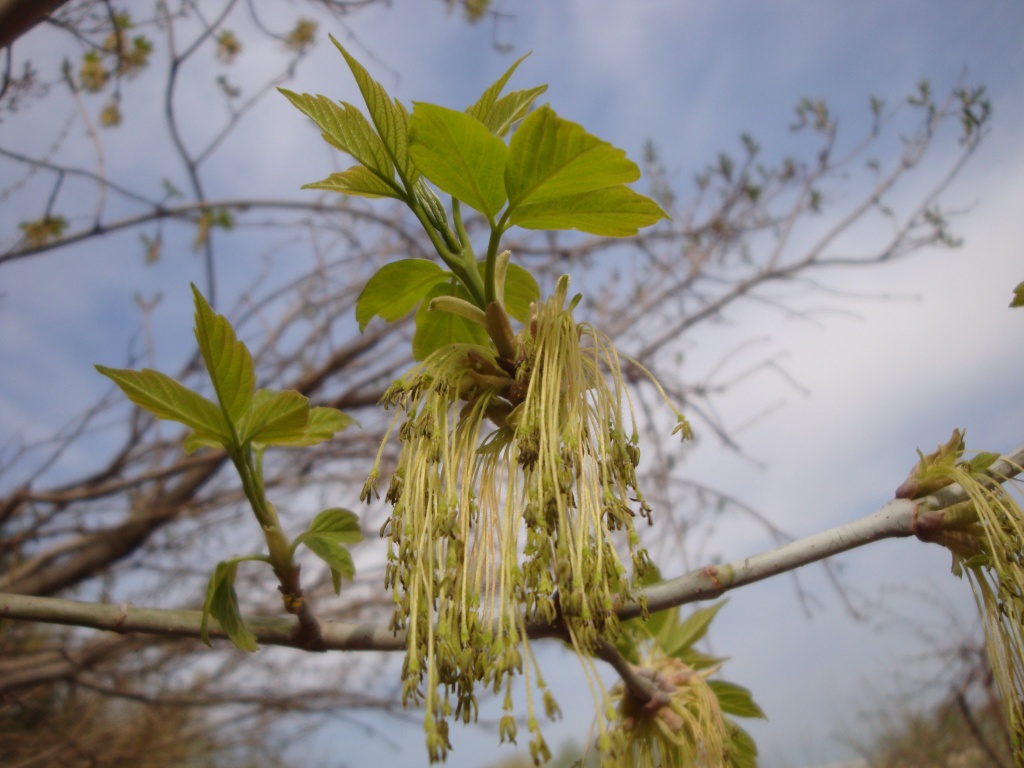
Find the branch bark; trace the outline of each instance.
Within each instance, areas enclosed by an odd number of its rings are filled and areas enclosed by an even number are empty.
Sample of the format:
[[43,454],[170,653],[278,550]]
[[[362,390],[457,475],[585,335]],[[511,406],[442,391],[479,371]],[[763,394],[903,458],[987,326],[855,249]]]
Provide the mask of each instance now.
[[[879,540],[913,535],[919,502],[907,500],[895,500],[864,518],[771,550],[722,566],[709,566],[645,589],[649,610],[655,612],[695,601],[714,598],[728,591]],[[121,633],[142,633],[173,637],[200,638],[201,611],[138,608],[130,605],[95,604],[56,598],[38,597],[2,593],[0,597],[0,619],[30,621],[87,627]],[[392,651],[406,648],[403,633],[393,634],[386,627],[363,624],[320,622],[324,650],[363,651]],[[304,635],[297,619],[260,616],[248,616],[243,620],[261,644],[302,648]],[[536,624],[527,628],[533,639],[562,635],[560,627]],[[623,620],[640,614],[639,606],[632,604],[619,609]],[[209,623],[211,637],[226,638],[226,634],[212,618]]]
[[61,6],[65,4],[68,0],[0,0],[0,49],[9,46]]

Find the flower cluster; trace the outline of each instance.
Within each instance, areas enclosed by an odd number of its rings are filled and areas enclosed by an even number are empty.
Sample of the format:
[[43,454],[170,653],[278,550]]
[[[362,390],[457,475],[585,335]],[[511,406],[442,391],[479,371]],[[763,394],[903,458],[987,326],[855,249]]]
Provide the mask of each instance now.
[[[636,600],[629,584],[647,573],[651,564],[633,524],[638,516],[650,520],[651,510],[637,486],[638,438],[630,400],[623,384],[618,355],[606,337],[572,318],[577,299],[567,302],[568,278],[562,278],[552,298],[533,304],[528,324],[516,337],[512,359],[478,345],[454,344],[438,349],[386,392],[384,404],[400,409],[395,421],[403,448],[385,498],[394,508],[382,531],[389,541],[386,581],[395,601],[392,629],[408,633],[403,692],[405,702],[425,700],[428,750],[432,759],[443,759],[448,748],[447,719],[451,714],[467,722],[476,715],[475,688],[480,685],[506,692],[505,709],[511,710],[510,683],[521,672],[528,687],[544,685],[530,652],[526,627],[543,624],[559,633],[586,657],[601,638],[614,639],[620,631],[616,608]],[[547,754],[530,700],[528,720],[536,758]],[[612,532],[621,533],[632,563],[632,580],[619,558]],[[379,471],[379,457],[363,496],[372,495]],[[553,716],[558,708],[545,691],[545,710]],[[514,724],[501,735],[514,740]]]
[[655,690],[654,696],[647,702],[639,702],[621,683],[613,689],[613,696],[618,704],[618,716],[611,731],[604,765],[637,768],[687,768],[693,766],[725,766],[729,750],[729,722],[724,718],[718,698],[706,680],[718,670],[718,666],[698,671],[678,659],[658,653],[637,670],[637,674],[651,681]]

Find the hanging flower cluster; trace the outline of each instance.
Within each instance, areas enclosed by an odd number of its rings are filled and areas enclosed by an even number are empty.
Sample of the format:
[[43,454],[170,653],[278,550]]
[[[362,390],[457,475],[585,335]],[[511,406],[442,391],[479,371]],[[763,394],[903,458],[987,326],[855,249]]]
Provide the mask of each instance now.
[[[572,318],[577,298],[567,302],[568,278],[561,279],[552,298],[533,304],[526,328],[515,337],[513,359],[476,345],[456,344],[438,349],[385,393],[384,404],[401,409],[396,419],[403,449],[385,497],[394,509],[382,532],[390,540],[386,580],[394,595],[393,629],[408,633],[403,692],[404,701],[425,699],[430,758],[443,759],[448,748],[447,719],[452,713],[467,722],[476,715],[476,686],[506,689],[505,710],[511,710],[509,687],[516,672],[541,689],[544,685],[530,652],[525,628],[533,623],[558,627],[581,655],[590,655],[600,638],[615,638],[618,632],[617,607],[637,600],[629,584],[648,573],[651,563],[635,529],[636,517],[650,520],[651,510],[637,485],[638,433],[616,351],[605,336]],[[530,702],[528,719],[535,757],[548,757]],[[621,532],[631,560],[632,578],[620,560],[612,532]],[[509,715],[502,722],[502,738],[515,738],[515,724]],[[363,496],[369,498],[379,473],[379,457]],[[545,710],[552,717],[558,708],[545,690]],[[689,431],[681,414],[678,430]]]
[[1015,760],[1024,765],[1024,513],[1012,492],[1014,481],[991,470],[999,454],[981,453],[970,461],[961,460],[964,450],[963,432],[955,430],[949,441],[930,454],[922,456],[909,477],[896,493],[898,497],[924,500],[942,488],[956,483],[964,490],[967,499],[944,509],[920,528],[918,538],[944,545],[953,553],[953,572],[959,576],[966,575],[973,589],[983,623],[988,654],[1009,727]]

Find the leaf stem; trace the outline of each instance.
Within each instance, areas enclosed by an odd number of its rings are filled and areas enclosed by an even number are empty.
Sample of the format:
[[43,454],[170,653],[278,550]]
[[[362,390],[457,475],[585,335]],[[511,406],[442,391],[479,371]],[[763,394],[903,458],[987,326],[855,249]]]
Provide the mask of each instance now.
[[455,254],[448,248],[430,222],[422,206],[413,196],[407,202],[434,246],[436,252],[443,261],[466,288],[473,300],[482,309],[486,306],[484,285],[474,262],[469,270],[461,258],[463,253]]

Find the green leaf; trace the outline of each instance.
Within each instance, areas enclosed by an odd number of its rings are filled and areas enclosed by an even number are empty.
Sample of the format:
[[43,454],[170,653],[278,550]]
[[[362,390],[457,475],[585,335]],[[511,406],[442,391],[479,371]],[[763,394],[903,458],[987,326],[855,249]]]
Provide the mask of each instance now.
[[525,54],[514,62],[498,80],[486,89],[479,99],[466,110],[467,114],[479,120],[495,135],[500,137],[505,135],[514,121],[524,116],[537,96],[546,91],[547,85],[542,85],[531,89],[517,91],[500,98],[501,92],[518,66],[529,54]]
[[357,543],[363,539],[357,516],[353,512],[340,508],[330,508],[318,514],[306,532],[297,537],[294,545],[303,544],[328,565],[331,570],[333,584],[336,594],[340,592],[341,577],[352,579],[356,571],[349,551],[342,545]]
[[543,85],[528,89],[516,91],[510,93],[498,100],[491,110],[486,119],[482,121],[494,134],[500,137],[504,137],[515,122],[521,119],[528,113],[537,97],[547,90],[547,85]]
[[371,171],[363,166],[353,166],[345,171],[332,174],[324,180],[303,185],[302,189],[319,189],[368,198],[393,198],[403,200],[407,199],[403,193],[396,191],[396,186],[387,184]]
[[414,358],[419,361],[424,359],[432,352],[446,345],[458,343],[468,343],[490,348],[491,343],[484,329],[477,324],[463,317],[449,312],[437,311],[428,311],[430,300],[439,296],[455,296],[471,302],[470,294],[460,285],[453,287],[450,281],[443,284],[435,285],[427,294],[417,311],[415,320],[416,326],[412,344]]
[[765,718],[764,712],[753,700],[749,690],[738,685],[720,680],[709,680],[708,685],[715,694],[718,699],[722,712],[739,717],[752,718]]
[[262,445],[290,444],[291,440],[299,438],[305,433],[310,413],[309,402],[306,397],[293,390],[279,392],[261,388],[254,396],[251,408],[240,431],[241,442],[251,442]]
[[274,439],[270,444],[282,447],[305,447],[318,444],[330,439],[338,432],[342,431],[355,422],[352,417],[334,408],[320,406],[310,410],[307,424],[304,428],[292,435],[282,435]]
[[503,178],[507,148],[502,140],[491,133],[484,124],[471,115],[431,104],[415,103],[409,126],[409,151],[420,172],[442,190],[492,219],[505,203],[505,193]]
[[1010,308],[1015,308],[1024,307],[1024,280],[1014,288],[1014,296],[1010,304]]
[[696,610],[681,623],[676,625],[667,625],[663,627],[656,639],[659,645],[666,654],[673,657],[689,649],[705,636],[712,621],[719,610],[725,605],[727,601],[722,601],[716,604]]
[[367,107],[371,120],[377,131],[393,164],[406,184],[410,185],[416,181],[419,172],[412,163],[408,151],[408,113],[405,108],[399,101],[391,99],[383,87],[368,74],[367,70],[331,35],[331,40],[344,57],[357,83]]
[[653,200],[637,193],[623,185],[546,200],[540,203],[516,206],[507,223],[529,229],[574,229],[594,235],[617,237],[635,236],[639,229],[653,224],[667,216],[661,207]]
[[226,444],[230,442],[230,438],[221,438],[202,435],[193,431],[187,435],[183,442],[183,448],[187,454],[191,454],[201,447],[211,448],[215,449],[225,447]]
[[726,756],[728,768],[757,768],[758,749],[752,737],[742,728],[729,718],[724,718],[725,723],[728,730],[728,740],[726,744]]
[[483,92],[476,102],[465,110],[466,113],[482,122],[487,123],[487,118],[505,86],[521,62],[531,54],[527,53],[516,59],[508,69],[492,84]]
[[223,561],[218,563],[208,583],[200,630],[202,641],[211,646],[208,634],[208,620],[210,616],[217,620],[234,645],[242,650],[251,652],[257,649],[256,636],[246,628],[240,614],[234,584],[237,568],[237,561]]
[[696,670],[708,669],[720,665],[727,660],[725,657],[716,657],[699,651],[691,647],[680,652],[675,656],[681,661],[688,666]]
[[384,143],[364,115],[353,105],[343,102],[339,105],[323,95],[298,94],[279,87],[280,92],[284,95],[301,111],[313,120],[324,131],[323,138],[334,147],[352,156],[382,184],[390,188],[392,197],[402,195],[402,190],[394,181],[393,166]]
[[320,535],[330,535],[340,544],[352,544],[360,542],[364,538],[360,528],[357,515],[352,511],[342,508],[330,508],[319,513],[310,524],[308,532]]
[[371,277],[357,299],[356,308],[356,317],[361,333],[373,316],[379,316],[389,322],[397,320],[413,309],[435,285],[450,278],[450,274],[433,262],[423,259],[406,259],[386,264]]
[[639,168],[625,156],[625,152],[586,132],[582,126],[561,118],[545,104],[526,117],[511,138],[505,173],[505,184],[511,208],[579,194],[635,181],[640,177]]
[[522,323],[527,323],[529,316],[530,304],[540,298],[540,289],[534,277],[529,271],[514,263],[509,263],[505,280],[505,308],[510,316]]
[[980,473],[986,470],[1000,458],[1000,454],[993,452],[985,452],[983,451],[972,457],[969,463],[969,468],[972,473]]
[[102,374],[113,380],[130,401],[152,413],[159,418],[179,422],[192,429],[201,437],[216,445],[221,445],[231,439],[223,414],[217,405],[164,374],[148,369],[137,371],[126,369],[113,369],[97,364],[96,369]]
[[192,285],[195,303],[195,335],[221,407],[232,425],[237,424],[248,411],[255,389],[255,374],[253,360],[245,345],[237,339],[233,329],[225,317],[214,312],[194,284]]

